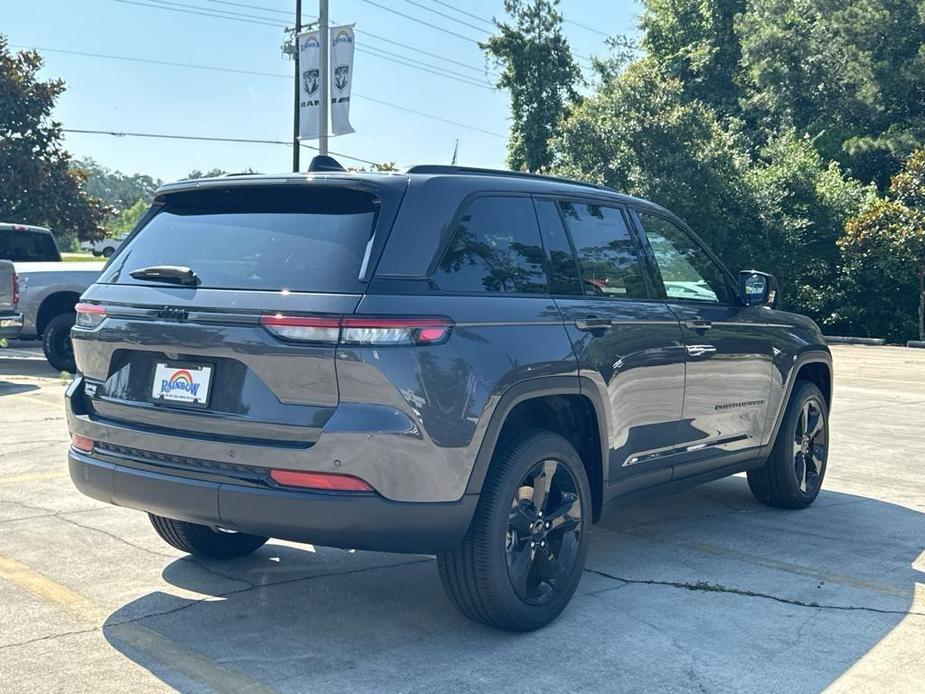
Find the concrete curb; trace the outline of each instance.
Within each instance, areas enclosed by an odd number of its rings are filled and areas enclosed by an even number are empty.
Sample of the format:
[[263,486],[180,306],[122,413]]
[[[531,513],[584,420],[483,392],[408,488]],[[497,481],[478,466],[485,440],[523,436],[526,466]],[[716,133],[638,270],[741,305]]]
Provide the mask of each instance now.
[[906,347],[915,348],[925,348],[925,341],[911,340],[906,343]]
[[827,343],[832,344],[849,344],[866,345],[881,346],[885,344],[885,339],[879,338],[849,337],[837,336],[823,336]]

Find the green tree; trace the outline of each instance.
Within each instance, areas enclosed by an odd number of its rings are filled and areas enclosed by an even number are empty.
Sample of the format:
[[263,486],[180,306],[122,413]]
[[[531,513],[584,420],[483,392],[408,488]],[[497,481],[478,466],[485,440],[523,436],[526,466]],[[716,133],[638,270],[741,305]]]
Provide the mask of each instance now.
[[107,226],[107,235],[111,237],[118,237],[131,231],[149,207],[149,202],[140,198],[131,206],[123,210],[110,221]]
[[581,73],[562,31],[562,17],[557,11],[558,0],[505,0],[504,7],[511,19],[511,23],[494,20],[498,33],[479,45],[494,61],[501,71],[496,86],[510,91],[512,118],[511,131],[508,146],[508,164],[514,170],[541,171],[553,163],[548,143],[569,103],[578,98],[575,86],[581,79]]
[[[918,340],[925,340],[925,149],[921,149],[911,156],[901,172],[893,178],[886,198],[874,201],[859,216],[848,223],[845,236],[840,243],[850,262],[859,270],[873,268],[897,285],[904,288],[908,297],[910,287],[917,287],[918,311]],[[876,301],[879,297],[872,296],[876,305],[881,305],[883,301]]]
[[37,75],[43,61],[36,51],[24,51],[17,54],[9,52],[7,39],[0,35],[0,220],[41,225],[53,229],[61,246],[67,248],[73,247],[77,239],[94,239],[104,235],[104,223],[112,208],[87,193],[84,187],[85,173],[71,167],[71,157],[63,147],[61,128],[51,117],[56,98],[66,89],[62,80],[39,81]]
[[72,166],[86,175],[85,189],[89,194],[118,209],[123,210],[131,207],[140,200],[150,203],[156,191],[163,183],[160,179],[138,173],[131,175],[106,168],[91,158],[87,158],[76,162]]

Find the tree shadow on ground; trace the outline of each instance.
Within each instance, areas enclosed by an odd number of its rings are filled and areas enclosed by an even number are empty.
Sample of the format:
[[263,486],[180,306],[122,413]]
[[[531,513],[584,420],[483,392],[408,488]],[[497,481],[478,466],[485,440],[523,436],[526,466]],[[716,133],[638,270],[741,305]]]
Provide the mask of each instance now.
[[[506,634],[459,618],[443,597],[433,558],[365,553],[271,543],[249,557],[222,563],[180,558],[164,568],[163,579],[193,596],[153,592],[122,607],[108,618],[103,631],[112,646],[168,684],[181,689],[232,681],[243,688],[260,686],[294,691],[437,690],[476,691],[541,687],[554,690],[820,691],[866,657],[876,658],[880,640],[925,613],[922,599],[915,601],[916,584],[925,581],[919,562],[925,536],[925,513],[847,493],[823,492],[814,506],[799,513],[770,509],[754,502],[742,477],[734,477],[665,498],[608,512],[593,532],[587,570],[573,601],[555,624],[532,634]],[[156,641],[131,637],[137,625],[157,635]]]

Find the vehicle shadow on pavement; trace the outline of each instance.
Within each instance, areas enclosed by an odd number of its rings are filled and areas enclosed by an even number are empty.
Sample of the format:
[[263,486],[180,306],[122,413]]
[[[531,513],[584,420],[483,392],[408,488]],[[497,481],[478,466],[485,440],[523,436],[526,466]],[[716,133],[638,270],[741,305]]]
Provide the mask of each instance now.
[[[592,533],[587,571],[571,604],[555,623],[533,634],[508,634],[470,623],[454,612],[442,593],[432,557],[365,553],[271,543],[249,557],[222,563],[183,558],[166,566],[162,577],[182,594],[151,593],[123,606],[107,619],[103,632],[111,645],[169,685],[185,691],[195,682],[212,686],[203,670],[185,671],[171,649],[194,654],[197,662],[246,688],[351,691],[524,689],[525,683],[560,690],[819,691],[853,668],[863,681],[867,667],[876,673],[879,650],[890,647],[890,633],[909,628],[925,631],[925,513],[861,496],[824,491],[812,508],[796,512],[769,509],[753,501],[743,477],[734,477],[672,496],[607,512]],[[153,648],[126,632],[138,624],[171,648]]]
[[0,397],[9,395],[13,395],[38,390],[40,386],[33,384],[9,382],[0,379]]
[[62,375],[52,367],[43,359],[21,359],[4,356],[0,349],[0,376],[40,377],[49,378],[58,378]]

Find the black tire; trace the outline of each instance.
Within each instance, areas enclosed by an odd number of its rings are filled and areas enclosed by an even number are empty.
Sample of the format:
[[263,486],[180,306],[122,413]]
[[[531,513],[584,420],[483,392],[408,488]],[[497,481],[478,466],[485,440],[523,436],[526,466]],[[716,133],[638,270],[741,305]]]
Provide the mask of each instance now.
[[[437,557],[442,584],[449,599],[462,614],[471,620],[511,631],[531,631],[547,625],[560,614],[572,597],[581,578],[587,553],[587,534],[591,521],[591,494],[584,466],[576,451],[565,438],[551,432],[530,430],[510,439],[497,450],[482,489],[478,506],[467,535],[459,546]],[[514,565],[519,558],[527,562],[527,572],[518,572]],[[549,518],[560,521],[551,531],[535,527],[537,522],[550,528]],[[549,509],[545,523],[539,520],[542,508]],[[532,480],[532,487],[524,485],[535,470],[541,470]],[[539,510],[533,504],[538,494],[542,496]],[[515,589],[515,574],[523,577]],[[530,530],[520,533],[515,527]]]
[[109,258],[114,254],[115,250],[113,247],[106,247],[102,249],[101,255],[105,258]]
[[228,559],[245,556],[257,550],[267,542],[267,537],[217,530],[207,526],[148,514],[152,525],[159,536],[170,545],[180,550],[196,556],[214,559]]
[[46,325],[42,335],[43,352],[50,365],[60,371],[66,371],[72,373],[76,372],[76,367],[70,335],[71,327],[75,324],[76,315],[73,311],[58,315]]
[[[825,398],[819,388],[811,382],[799,381],[795,385],[770,456],[763,467],[747,473],[749,487],[757,500],[770,506],[791,509],[801,509],[811,505],[820,492],[826,470],[829,441],[828,411]],[[815,435],[809,436],[816,428],[816,421],[822,426]]]

